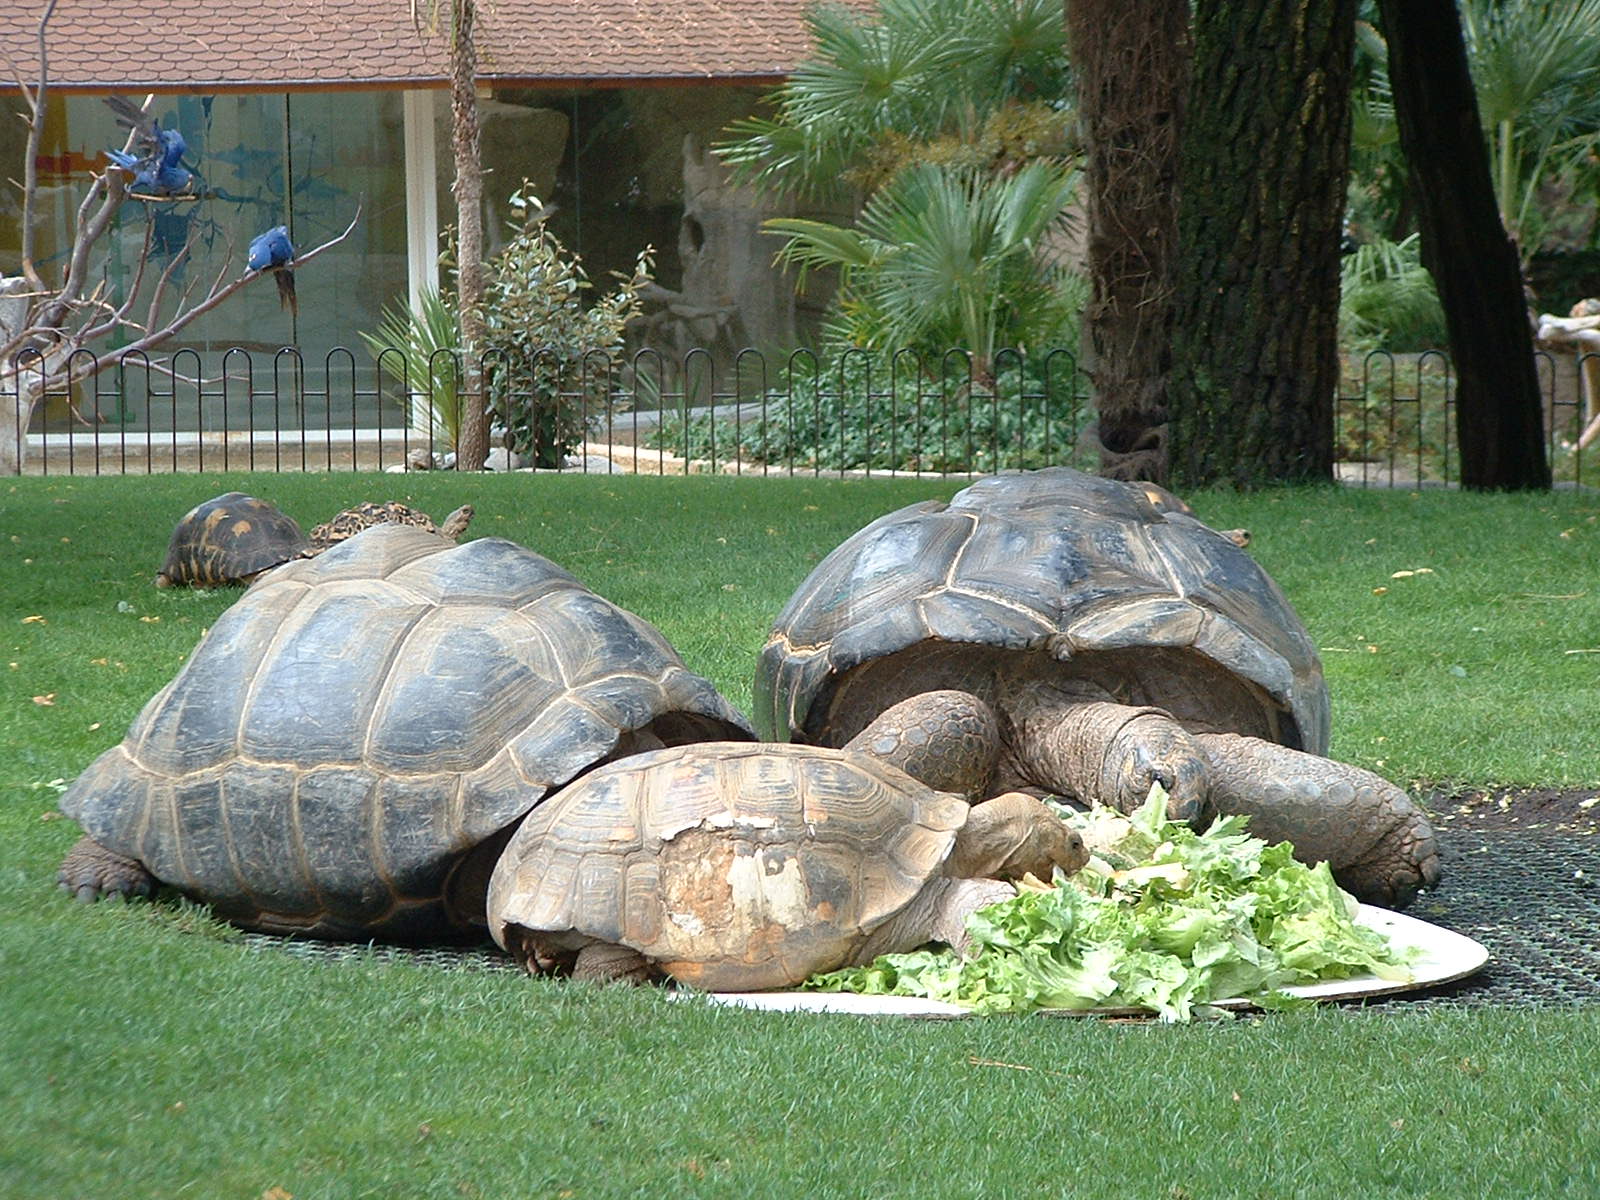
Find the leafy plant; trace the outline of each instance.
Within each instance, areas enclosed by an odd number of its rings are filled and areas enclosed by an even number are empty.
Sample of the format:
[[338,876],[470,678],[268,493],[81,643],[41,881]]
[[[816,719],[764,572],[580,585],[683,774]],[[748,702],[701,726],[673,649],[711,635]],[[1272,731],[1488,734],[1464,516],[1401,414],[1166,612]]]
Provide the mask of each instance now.
[[1221,817],[1203,834],[1166,818],[1167,794],[1156,784],[1145,804],[1127,819],[1103,809],[1067,818],[1111,847],[1071,879],[1057,875],[1054,886],[1023,886],[1016,897],[984,908],[967,919],[972,946],[965,955],[946,949],[882,955],[869,964],[815,976],[805,985],[814,989],[925,996],[986,1012],[1025,1012],[1040,1008],[1140,1007],[1159,1013],[1163,1020],[1185,1021],[1208,1004],[1244,996],[1277,1005],[1283,986],[1370,974],[1387,981],[1409,981],[1408,952],[1376,930],[1354,923],[1358,904],[1337,886],[1326,861],[1311,867],[1295,860],[1290,843],[1269,844],[1244,832],[1244,815]]
[[[1525,264],[1543,247],[1593,240],[1596,230],[1596,196],[1600,189],[1600,0],[1461,0],[1461,21],[1499,209]],[[1361,182],[1356,190],[1358,224],[1381,213],[1384,225],[1395,237],[1407,231],[1409,219],[1403,197],[1404,168],[1398,154],[1385,42],[1370,21],[1358,25],[1358,87],[1354,98],[1353,163]]]
[[788,237],[779,259],[801,270],[838,269],[841,284],[822,335],[830,348],[911,349],[930,355],[958,346],[973,354],[977,378],[987,384],[997,347],[1058,345],[1076,296],[1049,243],[1073,197],[1075,144],[1065,69],[1063,10],[1049,0],[885,0],[868,15],[841,7],[819,7],[807,15],[815,49],[772,98],[777,114],[736,122],[716,150],[737,181],[765,191],[800,197],[839,196],[856,189],[866,197],[852,226],[786,217],[766,222],[766,230]]
[[1600,148],[1600,0],[1463,0],[1461,14],[1481,117],[1490,145],[1490,167],[1502,215],[1526,262],[1556,228],[1560,211],[1576,189],[1593,195],[1599,173],[1596,155]]
[[1085,417],[1070,359],[1063,355],[1025,362],[1014,352],[1002,353],[993,389],[975,389],[964,355],[946,355],[932,369],[917,355],[905,351],[888,359],[851,351],[824,365],[812,359],[798,361],[787,390],[768,392],[758,411],[741,410],[741,416],[704,416],[663,422],[651,443],[693,459],[821,470],[889,470],[964,473],[1049,465],[1069,460]]
[[824,336],[832,344],[881,350],[905,346],[929,353],[954,345],[971,351],[979,378],[990,378],[996,349],[1004,344],[1034,349],[1060,344],[1083,300],[1070,270],[1052,261],[1045,246],[1051,234],[1061,229],[1076,187],[1077,171],[1055,163],[1035,160],[1002,179],[969,169],[924,165],[904,170],[869,200],[855,228],[793,218],[770,219],[763,227],[790,236],[778,259],[807,271],[821,267],[839,268],[840,288]]
[[557,467],[603,417],[611,405],[611,363],[620,357],[625,325],[638,311],[638,291],[652,280],[653,248],[640,251],[631,277],[620,276],[617,288],[585,307],[585,294],[593,289],[577,255],[570,253],[545,224],[545,210],[526,181],[509,203],[522,222],[504,248],[486,266],[484,371],[491,405],[509,448],[541,467]]
[[[732,138],[714,148],[740,183],[779,193],[813,197],[838,193],[841,183],[872,188],[887,178],[878,148],[898,139],[909,151],[891,158],[900,165],[920,160],[948,161],[949,149],[920,155],[912,148],[953,140],[986,143],[1013,164],[1054,148],[1068,136],[1063,14],[1060,4],[1046,0],[883,0],[869,16],[844,6],[821,5],[809,10],[806,19],[814,50],[771,98],[777,115],[744,119],[727,127]],[[1025,138],[1002,136],[1019,118],[1000,115],[1017,105],[1036,109],[1026,123],[1037,127]]]
[[1430,272],[1421,264],[1420,235],[1412,234],[1396,243],[1380,238],[1359,246],[1344,258],[1341,269],[1340,333],[1344,342],[1398,351],[1430,349],[1448,344],[1444,315]]
[[421,291],[416,312],[396,303],[385,308],[377,331],[359,333],[383,371],[404,389],[409,422],[416,429],[425,424],[434,440],[454,447],[460,442],[461,422],[459,327],[450,305],[436,289],[426,288]]

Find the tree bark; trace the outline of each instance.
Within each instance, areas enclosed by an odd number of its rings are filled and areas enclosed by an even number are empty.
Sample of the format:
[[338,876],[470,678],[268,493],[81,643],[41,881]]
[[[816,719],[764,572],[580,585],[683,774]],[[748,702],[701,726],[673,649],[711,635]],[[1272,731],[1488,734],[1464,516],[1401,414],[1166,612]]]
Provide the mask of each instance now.
[[454,0],[450,63],[454,173],[452,190],[457,210],[458,253],[457,264],[457,294],[463,368],[461,403],[460,445],[456,448],[458,470],[482,470],[488,454],[488,415],[481,360],[484,339],[482,246],[482,175],[476,86],[477,58],[474,38],[475,0]]
[[1173,281],[1177,236],[1179,143],[1190,62],[1187,0],[1065,0],[1065,15],[1087,162],[1087,262],[1092,294],[1084,316],[1082,364],[1095,389],[1100,473],[1113,478],[1167,481],[1167,381],[1170,370]]
[[1414,176],[1424,260],[1439,291],[1456,371],[1457,432],[1463,487],[1481,490],[1548,489],[1552,480],[1545,452],[1541,397],[1517,251],[1504,227],[1497,205],[1457,8],[1453,0],[1380,0],[1401,146]]
[[1196,6],[1194,64],[1180,168],[1179,263],[1174,321],[1174,369],[1169,385],[1173,478],[1185,488],[1225,482],[1241,487],[1332,479],[1332,408],[1338,385],[1337,329],[1341,222],[1348,165],[1355,0],[1236,0],[1229,4]]

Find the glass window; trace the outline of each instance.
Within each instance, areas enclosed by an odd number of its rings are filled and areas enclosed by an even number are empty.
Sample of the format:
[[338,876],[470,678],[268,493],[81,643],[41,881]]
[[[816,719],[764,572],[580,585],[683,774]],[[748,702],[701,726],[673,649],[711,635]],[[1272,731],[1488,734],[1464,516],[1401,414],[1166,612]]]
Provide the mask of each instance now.
[[[130,369],[119,382],[113,372],[93,385],[102,397],[121,395],[114,418],[135,429],[146,421],[146,392],[158,395],[148,419],[154,428],[221,428],[225,403],[229,427],[240,427],[242,404],[257,427],[373,424],[375,412],[351,413],[351,392],[373,392],[373,370],[358,331],[376,329],[383,305],[406,294],[405,191],[401,99],[398,91],[157,97],[149,110],[164,126],[180,130],[189,148],[184,161],[197,175],[197,200],[154,204],[131,200],[122,207],[93,261],[93,275],[115,303],[139,282],[140,298],[129,315],[142,325],[161,273],[171,271],[152,323],[157,329],[203,298],[218,281],[225,285],[244,272],[251,238],[275,225],[286,224],[300,253],[338,236],[360,214],[349,236],[297,274],[298,311],[283,308],[272,280],[259,280],[190,323],[151,354],[153,359],[172,359],[178,380]],[[52,95],[39,160],[41,213],[37,261],[47,281],[59,279],[70,248],[66,238],[91,175],[105,165],[104,149],[123,146],[126,136],[100,97]],[[132,343],[138,332],[122,329],[93,347],[100,354]],[[307,370],[304,381],[293,379],[292,361],[276,354],[284,346],[298,346]],[[19,205],[2,236],[17,246]],[[331,361],[335,412],[330,413],[324,371]],[[235,346],[248,351],[253,364],[247,381],[241,355],[225,353]],[[149,260],[139,281],[148,238]]]

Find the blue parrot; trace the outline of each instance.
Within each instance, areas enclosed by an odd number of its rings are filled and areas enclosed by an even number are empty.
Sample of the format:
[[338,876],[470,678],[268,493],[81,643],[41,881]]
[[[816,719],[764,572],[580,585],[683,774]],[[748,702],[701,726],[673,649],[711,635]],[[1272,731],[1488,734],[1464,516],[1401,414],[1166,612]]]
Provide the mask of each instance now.
[[295,249],[289,237],[287,226],[280,225],[258,235],[249,244],[247,267],[253,271],[271,270],[275,273],[281,306],[297,314],[297,303],[293,272],[289,266],[295,256]]
[[192,192],[194,175],[180,164],[188,148],[179,130],[162,128],[159,122],[122,96],[106,97],[106,102],[116,115],[118,124],[135,132],[137,145],[141,152],[137,155],[121,150],[105,151],[112,162],[133,175],[129,193],[142,198],[169,199]]

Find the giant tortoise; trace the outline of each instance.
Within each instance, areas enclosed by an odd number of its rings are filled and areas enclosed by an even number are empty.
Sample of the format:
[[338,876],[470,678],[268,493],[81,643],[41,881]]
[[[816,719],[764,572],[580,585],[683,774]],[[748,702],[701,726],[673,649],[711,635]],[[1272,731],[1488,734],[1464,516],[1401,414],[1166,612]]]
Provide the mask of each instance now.
[[1158,781],[1172,794],[1174,816],[1200,822],[1212,811],[1247,813],[1257,836],[1291,841],[1306,860],[1327,860],[1341,884],[1363,900],[1401,906],[1440,876],[1435,836],[1423,812],[1399,788],[1369,772],[1327,759],[1330,704],[1315,646],[1279,588],[1237,544],[1173,506],[1156,506],[1142,486],[1053,468],[978,480],[947,502],[925,501],[888,514],[855,533],[818,564],[779,616],[759,660],[755,685],[756,725],[765,737],[840,746],[892,704],[925,690],[962,689],[983,697],[998,711],[1004,751],[991,790],[1020,787],[1131,809]]
[[749,738],[748,726],[706,680],[690,672],[657,629],[592,592],[559,566],[508,540],[488,538],[458,546],[418,528],[384,523],[264,578],[220,616],[173,681],[145,706],[123,741],[93,762],[61,797],[61,809],[86,831],[61,867],[61,884],[87,900],[108,892],[147,893],[158,880],[211,905],[219,915],[244,927],[327,937],[419,941],[481,931],[488,870],[519,820],[549,793],[605,759],[694,740]]
[[995,715],[973,696],[913,696],[882,715],[844,748],[705,743],[642,754],[598,768],[530,813],[499,858],[488,893],[490,933],[530,970],[569,970],[577,977],[641,980],[661,973],[704,991],[747,991],[792,986],[816,972],[860,963],[936,940],[964,947],[970,913],[1015,893],[1007,880],[1078,870],[1088,858],[1081,838],[1037,798],[1013,792],[971,805],[964,794],[993,772]]

